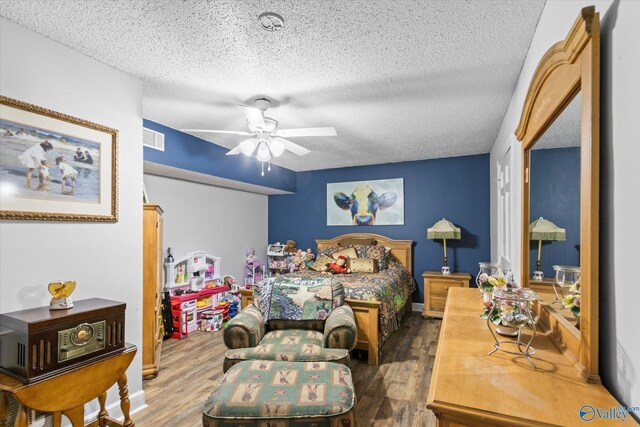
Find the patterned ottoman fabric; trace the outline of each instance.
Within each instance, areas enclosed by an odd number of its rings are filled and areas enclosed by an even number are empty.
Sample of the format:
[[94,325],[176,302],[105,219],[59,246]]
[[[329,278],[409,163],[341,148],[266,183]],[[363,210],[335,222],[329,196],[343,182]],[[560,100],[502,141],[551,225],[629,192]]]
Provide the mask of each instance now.
[[329,362],[292,362],[256,360],[241,362],[231,368],[224,376],[204,404],[203,413],[203,427],[230,426],[275,426],[282,427],[296,425],[339,426],[355,426],[355,393],[349,369],[343,365]]
[[228,350],[225,354],[223,369],[225,373],[236,363],[246,360],[298,361],[330,361],[343,364],[348,367],[350,360],[348,350],[344,349],[333,349],[323,348],[324,336],[321,332],[310,330],[276,330],[266,334],[258,346],[254,347]]

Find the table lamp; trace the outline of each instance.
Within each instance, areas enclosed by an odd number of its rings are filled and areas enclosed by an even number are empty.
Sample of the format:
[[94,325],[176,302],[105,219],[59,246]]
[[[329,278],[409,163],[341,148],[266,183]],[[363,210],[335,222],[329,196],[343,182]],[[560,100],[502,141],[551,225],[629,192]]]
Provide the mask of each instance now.
[[444,254],[442,272],[443,275],[450,275],[450,269],[448,266],[446,243],[446,239],[460,239],[461,235],[460,228],[456,227],[453,223],[443,218],[443,219],[435,223],[432,227],[427,229],[427,239],[443,239],[444,247]]
[[554,223],[541,217],[537,220],[536,220],[530,224],[530,240],[534,241],[538,240],[538,250],[536,266],[536,270],[533,274],[533,280],[540,281],[545,277],[542,271],[541,260],[541,255],[542,241],[566,241],[566,233],[565,229],[557,227]]

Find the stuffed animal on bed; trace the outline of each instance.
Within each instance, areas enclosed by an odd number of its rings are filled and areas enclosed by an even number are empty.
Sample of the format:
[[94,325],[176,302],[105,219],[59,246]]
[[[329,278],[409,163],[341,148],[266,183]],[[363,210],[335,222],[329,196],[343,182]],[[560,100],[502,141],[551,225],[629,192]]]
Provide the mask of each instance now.
[[332,274],[343,274],[350,273],[350,269],[347,266],[347,258],[341,254],[335,261],[326,265],[327,269],[325,271]]
[[294,254],[296,251],[296,242],[292,240],[287,240],[286,244],[285,251],[286,252],[290,254]]
[[295,266],[295,270],[301,270],[305,269],[306,266],[304,260],[304,255],[305,253],[300,249],[299,248],[293,258],[293,263]]
[[306,251],[306,253],[303,253],[304,267],[310,267],[313,263],[315,256],[310,248],[309,247]]

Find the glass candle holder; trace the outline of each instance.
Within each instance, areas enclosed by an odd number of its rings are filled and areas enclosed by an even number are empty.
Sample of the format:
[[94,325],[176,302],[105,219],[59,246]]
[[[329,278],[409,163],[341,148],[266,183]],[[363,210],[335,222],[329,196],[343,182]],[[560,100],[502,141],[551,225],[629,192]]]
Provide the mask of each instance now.
[[[553,285],[554,289],[555,297],[556,298],[554,302],[559,301],[567,295],[570,289],[574,284],[579,282],[580,276],[580,267],[559,265],[554,265],[553,267],[555,271],[555,280]],[[560,291],[560,296],[558,293],[557,287]]]
[[[490,355],[499,350],[510,354],[525,355],[534,368],[536,367],[530,356],[536,352],[531,345],[536,333],[535,322],[531,308],[532,302],[538,299],[537,294],[527,288],[510,288],[505,286],[494,289],[492,297],[493,302],[493,306],[487,320],[488,327],[495,341],[494,348],[489,354]],[[498,340],[498,339],[490,321],[496,313],[496,311],[502,325],[516,329],[517,333],[514,340]],[[526,344],[522,342],[522,329],[528,325],[532,328],[532,332],[531,336]],[[514,346],[517,351],[509,349],[508,346]]]

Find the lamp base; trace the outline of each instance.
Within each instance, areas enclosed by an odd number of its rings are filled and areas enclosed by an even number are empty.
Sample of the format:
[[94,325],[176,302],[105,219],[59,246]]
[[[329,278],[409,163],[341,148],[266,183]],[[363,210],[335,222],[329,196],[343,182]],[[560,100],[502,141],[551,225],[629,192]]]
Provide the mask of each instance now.
[[541,271],[534,271],[533,274],[532,279],[536,281],[542,281],[544,277],[544,273]]
[[450,267],[446,266],[443,266],[441,269],[443,275],[450,275],[451,271],[450,272]]

